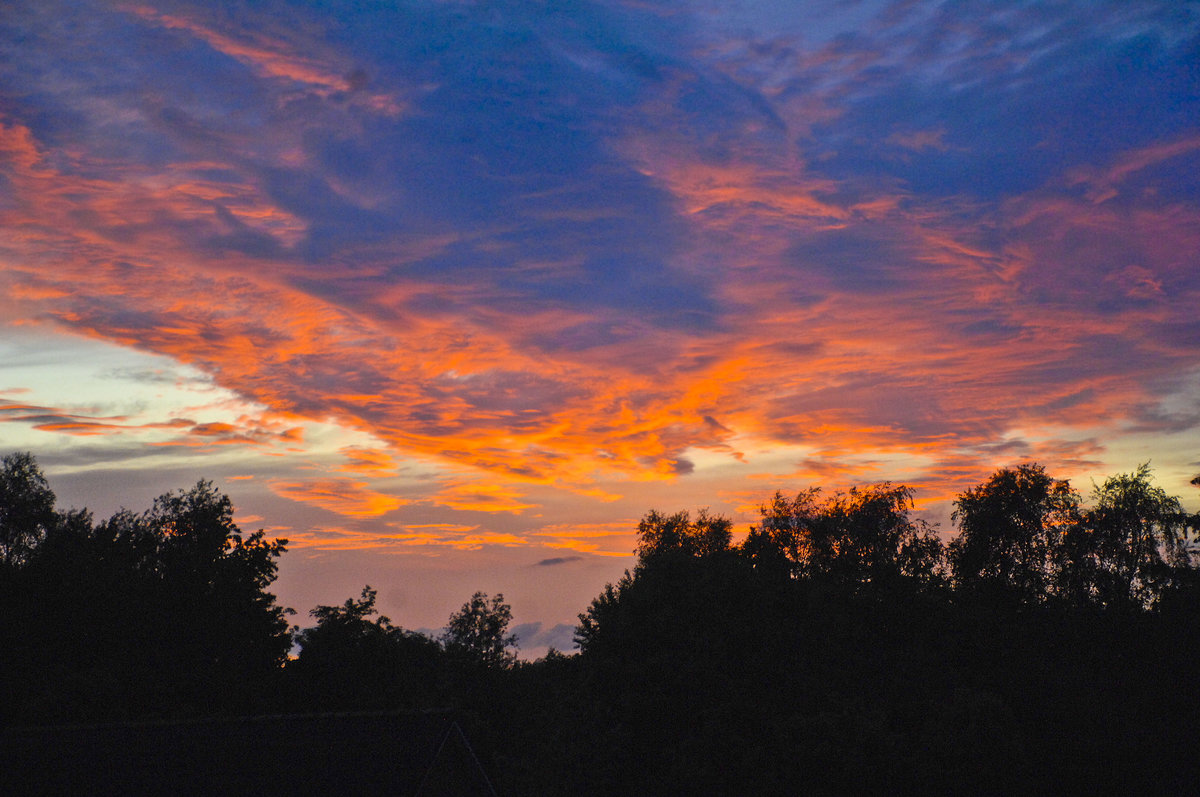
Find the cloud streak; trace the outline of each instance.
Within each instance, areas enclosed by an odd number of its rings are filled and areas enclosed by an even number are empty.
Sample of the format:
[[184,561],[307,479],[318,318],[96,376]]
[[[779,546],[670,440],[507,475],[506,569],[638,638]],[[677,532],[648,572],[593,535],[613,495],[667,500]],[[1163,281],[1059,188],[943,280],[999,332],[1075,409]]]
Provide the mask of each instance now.
[[272,481],[269,486],[275,493],[289,499],[313,505],[337,514],[352,518],[369,518],[384,515],[407,503],[404,499],[369,489],[366,482],[343,479],[313,479],[297,482]]

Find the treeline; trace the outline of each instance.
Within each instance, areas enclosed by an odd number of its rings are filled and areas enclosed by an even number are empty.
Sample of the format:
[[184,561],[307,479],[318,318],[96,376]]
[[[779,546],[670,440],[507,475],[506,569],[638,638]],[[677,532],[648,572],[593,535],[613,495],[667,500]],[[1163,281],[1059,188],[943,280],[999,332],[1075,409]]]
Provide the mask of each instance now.
[[20,452],[0,459],[0,723],[11,725],[192,718],[196,716],[385,708],[421,709],[449,705],[485,672],[513,666],[515,638],[506,631],[513,615],[503,598],[477,593],[449,618],[445,633],[437,640],[396,626],[375,611],[375,591],[369,587],[340,606],[317,606],[310,614],[316,624],[303,630],[289,621],[295,611],[280,606],[269,590],[288,541],[266,539],[262,531],[244,535],[234,522],[232,501],[207,482],[159,497],[147,512],[123,510],[98,523],[87,510],[58,511],[54,494],[32,455]]
[[61,512],[33,457],[14,453],[0,466],[0,720],[9,725],[324,711],[455,709],[503,794],[1187,793],[1200,773],[1193,747],[1200,736],[1200,689],[1194,669],[1200,650],[1200,519],[1154,484],[1147,467],[1103,481],[1087,498],[1033,463],[1004,469],[956,498],[950,543],[914,515],[910,488],[885,483],[827,495],[817,488],[769,500],[747,538],[735,544],[729,520],[708,514],[649,512],[638,526],[637,564],[579,614],[578,653],[519,663],[503,598],[477,593],[451,619],[438,640],[403,629],[377,613],[372,588],[338,606],[316,607],[309,628],[297,629],[269,590],[286,543],[243,534],[232,521],[232,504],[207,483],[164,496],[141,515],[124,511],[98,524],[86,511]]

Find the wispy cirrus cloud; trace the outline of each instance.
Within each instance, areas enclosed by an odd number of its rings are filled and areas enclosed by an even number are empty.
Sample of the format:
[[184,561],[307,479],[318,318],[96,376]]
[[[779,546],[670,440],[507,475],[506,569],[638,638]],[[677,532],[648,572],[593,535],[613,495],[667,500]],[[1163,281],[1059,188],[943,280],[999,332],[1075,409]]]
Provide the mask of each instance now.
[[[753,462],[774,447],[798,454],[760,480],[881,478],[900,471],[924,478],[986,470],[1005,457],[1043,455],[1075,469],[1104,461],[1094,440],[1135,428],[1182,436],[1198,423],[1185,398],[1197,358],[1197,159],[1189,78],[1197,16],[1166,3],[1047,7],[1042,4],[833,4],[801,25],[768,6],[735,3],[720,11],[588,2],[550,15],[534,7],[335,3],[322,11],[235,4],[222,12],[190,3],[129,5],[17,3],[1,23],[10,46],[0,68],[0,299],[10,323],[53,323],[79,334],[173,357],[265,408],[275,422],[191,420],[157,442],[200,451],[223,445],[305,450],[302,423],[325,420],[370,437],[370,445],[341,445],[340,477],[264,479],[276,494],[354,518],[381,518],[407,504],[533,520],[554,492],[616,503],[631,484],[694,479],[699,461]],[[136,424],[64,410],[25,414],[21,421],[72,435],[133,434]],[[372,487],[413,459],[437,472],[409,499]],[[596,553],[629,542],[563,532],[551,544]]]
[[303,431],[300,427],[284,426],[274,419],[242,415],[233,423],[222,421],[199,423],[191,419],[174,417],[163,421],[152,421],[126,416],[104,416],[94,412],[62,409],[8,401],[0,397],[0,423],[28,424],[33,430],[85,437],[146,433],[148,445],[205,448],[230,445],[266,448],[296,444],[302,440]]

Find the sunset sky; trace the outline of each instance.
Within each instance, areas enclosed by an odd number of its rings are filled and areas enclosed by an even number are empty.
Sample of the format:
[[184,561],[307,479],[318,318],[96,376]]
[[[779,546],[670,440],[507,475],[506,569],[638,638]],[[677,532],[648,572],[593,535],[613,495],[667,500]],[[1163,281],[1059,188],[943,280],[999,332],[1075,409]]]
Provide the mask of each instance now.
[[526,655],[569,646],[575,615],[631,562],[636,522],[647,511],[710,508],[745,529],[772,492],[890,480],[916,485],[918,505],[948,533],[949,500],[999,467],[1034,460],[1087,493],[1093,480],[1150,462],[1160,485],[1195,509],[1200,493],[1186,482],[1200,471],[1200,4],[1186,0],[978,2],[720,0],[561,2],[281,2],[5,0],[0,22],[0,452],[33,451],[65,507],[147,509],[155,495],[209,478],[235,501],[241,526],[291,540],[275,591],[300,614],[377,586],[382,610],[403,627],[435,629],[476,590],[503,592],[513,606]]

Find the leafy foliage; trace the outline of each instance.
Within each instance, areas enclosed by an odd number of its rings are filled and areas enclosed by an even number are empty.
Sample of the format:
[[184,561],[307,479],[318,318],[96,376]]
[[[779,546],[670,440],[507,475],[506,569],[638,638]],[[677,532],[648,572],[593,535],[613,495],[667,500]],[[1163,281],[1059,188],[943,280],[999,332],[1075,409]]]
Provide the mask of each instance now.
[[476,592],[460,609],[450,617],[442,640],[448,654],[457,659],[481,665],[487,668],[500,669],[511,667],[516,659],[516,653],[508,649],[516,647],[516,636],[507,633],[512,617],[511,606],[504,602],[503,595],[499,594],[490,599],[486,593]]
[[1172,585],[1176,573],[1190,568],[1193,563],[1186,534],[1188,518],[1178,499],[1152,484],[1148,465],[1143,464],[1134,473],[1113,475],[1093,489],[1092,506],[1085,514],[1082,530],[1071,543],[1073,569],[1065,575],[1073,591],[1103,606],[1130,605],[1152,607]]
[[941,576],[942,546],[935,533],[924,521],[911,518],[912,489],[887,483],[855,488],[822,500],[820,488],[813,487],[790,500],[777,492],[771,502],[761,508],[762,522],[751,530],[741,549],[757,566],[787,568],[794,577],[819,577],[859,585],[879,585],[906,577],[930,584]]
[[5,456],[0,462],[0,567],[14,567],[22,564],[55,523],[57,517],[54,509],[55,497],[32,455],[27,452],[18,452]]
[[732,524],[728,519],[711,515],[705,510],[701,510],[693,521],[688,512],[679,512],[672,515],[664,515],[652,509],[639,523],[638,530],[639,542],[635,552],[643,561],[665,555],[678,555],[696,557],[710,556],[729,550],[732,539]]
[[953,517],[961,531],[950,546],[949,556],[955,582],[960,589],[1010,598],[1029,604],[1041,602],[1049,597],[1055,574],[1055,561],[1065,536],[1080,523],[1078,495],[1067,482],[1050,478],[1040,464],[1025,464],[998,470],[987,482],[958,496]]

